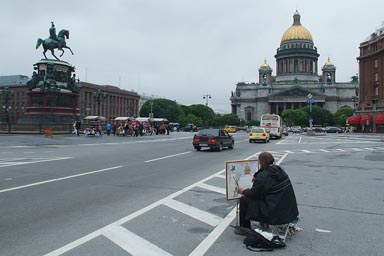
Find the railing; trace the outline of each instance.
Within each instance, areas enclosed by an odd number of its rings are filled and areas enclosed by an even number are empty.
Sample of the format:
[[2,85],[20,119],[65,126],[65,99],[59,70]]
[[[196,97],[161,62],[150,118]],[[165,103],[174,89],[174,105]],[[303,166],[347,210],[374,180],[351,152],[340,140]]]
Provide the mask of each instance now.
[[73,132],[73,124],[50,124],[46,123],[36,124],[8,124],[3,122],[1,123],[0,124],[0,134],[40,134],[45,135],[48,137],[52,136],[52,134],[69,134]]

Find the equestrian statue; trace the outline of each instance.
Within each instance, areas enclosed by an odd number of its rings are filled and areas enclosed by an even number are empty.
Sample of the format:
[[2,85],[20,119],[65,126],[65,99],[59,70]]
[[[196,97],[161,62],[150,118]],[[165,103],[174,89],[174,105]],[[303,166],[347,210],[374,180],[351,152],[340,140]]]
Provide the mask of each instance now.
[[66,45],[66,43],[65,39],[69,39],[69,31],[65,29],[60,30],[58,34],[56,36],[56,31],[55,26],[53,22],[51,22],[51,27],[49,30],[50,35],[48,39],[43,40],[40,38],[37,39],[36,49],[38,49],[40,45],[42,45],[44,49],[43,53],[45,58],[47,59],[46,54],[45,54],[47,50],[50,50],[52,55],[58,60],[60,59],[54,55],[54,49],[57,49],[62,51],[60,57],[62,57],[64,53],[64,48],[66,48],[70,50],[73,56],[73,53],[71,49],[71,48]]

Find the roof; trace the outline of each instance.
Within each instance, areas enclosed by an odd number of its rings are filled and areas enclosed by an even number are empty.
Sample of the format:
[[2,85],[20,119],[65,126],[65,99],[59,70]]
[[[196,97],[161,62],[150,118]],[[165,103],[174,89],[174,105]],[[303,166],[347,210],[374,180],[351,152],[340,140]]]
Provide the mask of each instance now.
[[294,22],[292,26],[286,30],[282,37],[281,42],[287,41],[290,40],[306,40],[313,41],[313,39],[311,33],[305,27],[301,25],[300,20],[300,15],[297,10],[292,18],[294,18]]
[[83,118],[86,120],[99,120],[103,121],[107,119],[103,116],[87,116]]

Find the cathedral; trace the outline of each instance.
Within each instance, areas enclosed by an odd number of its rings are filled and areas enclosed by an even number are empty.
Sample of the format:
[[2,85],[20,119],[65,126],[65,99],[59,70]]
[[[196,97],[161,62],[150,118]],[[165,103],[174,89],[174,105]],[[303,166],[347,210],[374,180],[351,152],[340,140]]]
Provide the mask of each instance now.
[[313,102],[312,104],[326,109],[333,113],[343,106],[349,106],[353,108],[353,104],[352,98],[358,95],[358,81],[342,82],[336,82],[336,67],[329,58],[321,69],[322,73],[318,75],[318,59],[320,55],[317,50],[310,32],[301,24],[299,11],[296,11],[293,16],[293,25],[287,29],[282,36],[280,45],[275,55],[276,63],[276,72],[275,76],[272,69],[265,59],[259,70],[259,78],[258,82],[248,83],[243,82],[237,83],[235,91],[231,93],[231,110],[233,114],[237,114],[240,119],[245,121],[256,120],[260,120],[261,115],[269,113],[281,115],[282,111],[289,109],[298,109],[308,105],[309,99]]

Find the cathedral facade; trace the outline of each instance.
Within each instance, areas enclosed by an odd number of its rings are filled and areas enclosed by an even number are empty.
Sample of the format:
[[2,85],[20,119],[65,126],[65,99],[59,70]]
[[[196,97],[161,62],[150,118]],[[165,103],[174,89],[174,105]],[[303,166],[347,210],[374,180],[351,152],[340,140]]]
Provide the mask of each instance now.
[[258,70],[259,74],[259,78],[258,82],[250,83],[239,82],[236,86],[236,90],[231,93],[231,110],[233,114],[237,114],[239,118],[246,121],[255,120],[260,120],[261,115],[269,113],[280,114],[287,109],[298,109],[307,106],[309,97],[313,100],[313,104],[326,109],[333,113],[343,106],[354,106],[352,99],[358,95],[358,81],[344,82],[336,82],[336,67],[329,58],[327,62],[322,66],[320,76],[318,73],[318,59],[320,55],[315,45],[311,34],[300,22],[301,15],[296,11],[293,16],[293,25],[287,29],[282,36],[280,46],[277,50],[275,57],[276,61],[276,75],[273,75],[273,71],[269,64],[265,60]]

